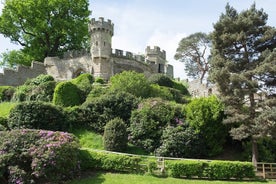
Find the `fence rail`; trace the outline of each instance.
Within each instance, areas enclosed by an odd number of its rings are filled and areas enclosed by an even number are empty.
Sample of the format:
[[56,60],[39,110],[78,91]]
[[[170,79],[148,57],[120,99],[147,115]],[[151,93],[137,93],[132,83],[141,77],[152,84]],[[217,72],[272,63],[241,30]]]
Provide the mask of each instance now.
[[258,162],[257,165],[257,175],[263,177],[265,179],[276,179],[276,163],[266,163]]

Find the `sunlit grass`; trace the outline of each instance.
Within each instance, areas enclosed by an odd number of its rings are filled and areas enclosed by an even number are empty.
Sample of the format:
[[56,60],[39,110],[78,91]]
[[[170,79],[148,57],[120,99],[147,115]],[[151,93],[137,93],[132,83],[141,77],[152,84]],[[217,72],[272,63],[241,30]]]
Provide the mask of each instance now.
[[249,181],[225,181],[201,180],[193,179],[195,180],[189,179],[191,180],[185,179],[178,179],[167,177],[169,178],[161,178],[145,175],[126,174],[104,173],[92,173],[91,175],[84,179],[77,180],[67,183],[70,184],[241,184],[239,183],[246,184],[259,184],[263,183],[272,184],[276,182],[261,182],[255,181],[257,182]]
[[79,139],[81,147],[85,148],[89,148],[101,150],[104,150],[103,140],[102,135],[94,133],[94,132],[88,130],[82,129],[78,129],[80,130],[74,130],[72,133]]
[[18,103],[10,102],[3,102],[1,103],[0,104],[0,117],[8,117],[9,114],[11,109]]

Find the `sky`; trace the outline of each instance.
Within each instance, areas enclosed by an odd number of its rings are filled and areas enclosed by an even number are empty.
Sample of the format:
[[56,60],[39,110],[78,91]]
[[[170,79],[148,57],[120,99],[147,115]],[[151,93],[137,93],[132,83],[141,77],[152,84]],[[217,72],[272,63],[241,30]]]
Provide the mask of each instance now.
[[[91,17],[98,19],[98,17],[103,17],[106,19],[110,19],[114,24],[114,35],[112,41],[112,48],[143,54],[147,46],[158,46],[167,53],[167,59],[174,67],[174,76],[183,79],[187,78],[184,71],[184,64],[174,60],[174,55],[178,46],[179,41],[183,38],[191,34],[198,32],[202,32],[209,33],[213,31],[213,24],[217,22],[221,14],[225,12],[225,6],[228,3],[240,12],[241,11],[249,8],[255,2],[257,10],[263,8],[268,15],[268,25],[276,27],[276,9],[275,0],[191,0],[89,0],[90,4],[89,7],[92,12]],[[0,35],[0,53],[14,49],[19,49],[20,47],[7,39]],[[0,15],[4,4],[0,2]]]

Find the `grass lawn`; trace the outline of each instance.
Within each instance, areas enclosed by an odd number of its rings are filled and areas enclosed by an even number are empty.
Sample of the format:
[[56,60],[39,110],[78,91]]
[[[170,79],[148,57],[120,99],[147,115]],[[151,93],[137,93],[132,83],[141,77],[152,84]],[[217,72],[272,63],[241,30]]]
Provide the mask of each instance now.
[[272,181],[268,182],[262,181],[258,182],[248,181],[224,181],[198,180],[178,179],[167,177],[169,178],[161,178],[150,176],[144,175],[126,174],[104,173],[97,173],[90,177],[84,178],[86,179],[77,180],[67,183],[70,184],[214,184],[240,184],[238,183],[247,184],[276,184],[276,182],[272,182]]
[[6,117],[8,116],[10,111],[17,103],[9,102],[4,102],[0,103],[0,117]]
[[[101,135],[85,129],[81,129],[77,130],[73,130],[73,132],[72,133],[79,139],[81,147],[84,148],[89,148],[93,149],[104,150],[103,140],[103,136]],[[127,150],[124,152],[127,153],[141,155],[147,155],[150,153],[148,153],[142,149],[132,145],[133,144],[128,144]]]

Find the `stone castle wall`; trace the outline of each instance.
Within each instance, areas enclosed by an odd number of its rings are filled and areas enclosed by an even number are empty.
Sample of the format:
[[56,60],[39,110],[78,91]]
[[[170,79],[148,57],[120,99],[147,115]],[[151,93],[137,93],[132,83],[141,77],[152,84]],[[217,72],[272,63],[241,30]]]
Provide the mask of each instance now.
[[16,70],[4,68],[3,73],[0,73],[0,86],[16,86],[24,84],[24,82],[28,79],[36,77],[41,74],[45,74],[47,73],[45,67],[43,63],[37,62],[34,61],[30,67],[24,66],[18,66]]

